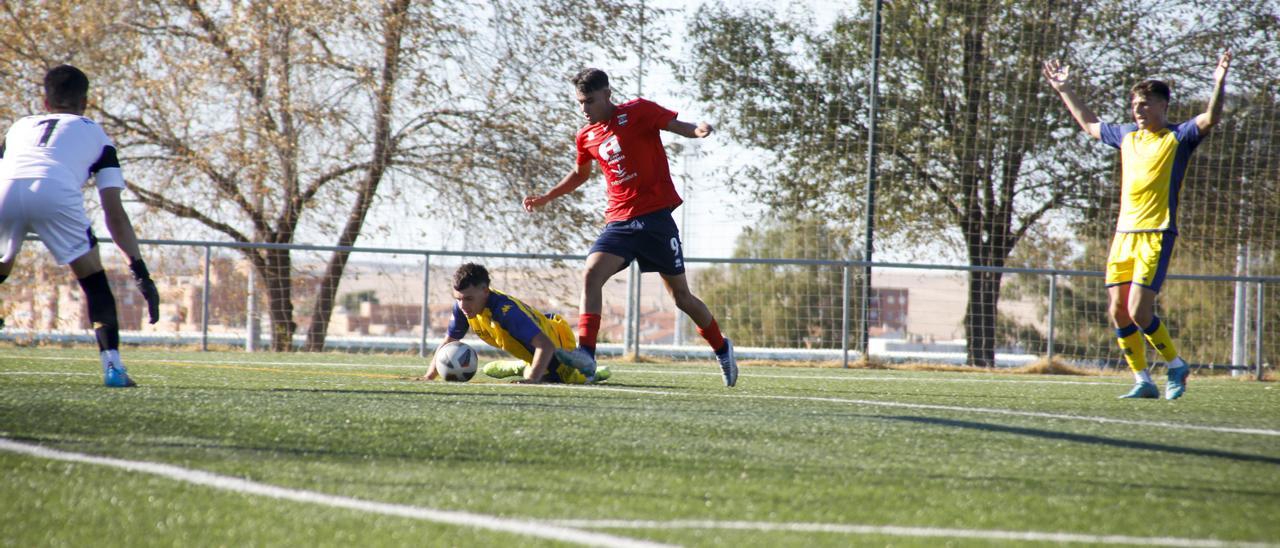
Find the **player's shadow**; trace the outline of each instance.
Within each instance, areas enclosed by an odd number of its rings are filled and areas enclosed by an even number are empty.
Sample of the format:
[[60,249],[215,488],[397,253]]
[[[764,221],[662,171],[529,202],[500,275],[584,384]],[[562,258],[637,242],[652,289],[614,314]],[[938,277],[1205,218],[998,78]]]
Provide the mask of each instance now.
[[930,417],[906,416],[884,416],[885,419],[970,429],[992,432],[999,432],[1048,439],[1107,446],[1128,449],[1148,450],[1176,454],[1219,458],[1247,462],[1257,462],[1275,465],[1280,465],[1280,458],[1209,449],[1179,446],[1140,441],[1118,439],[1099,436],[1013,426]]

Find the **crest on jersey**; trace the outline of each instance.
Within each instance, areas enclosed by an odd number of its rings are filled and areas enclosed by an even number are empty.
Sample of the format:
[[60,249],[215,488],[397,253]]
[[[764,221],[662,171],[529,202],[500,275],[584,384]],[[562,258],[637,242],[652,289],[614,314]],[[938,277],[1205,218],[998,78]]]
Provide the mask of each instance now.
[[606,162],[613,162],[621,159],[621,147],[616,134],[599,145],[599,152]]
[[622,113],[617,116],[617,122],[619,126],[625,126],[628,121],[628,113]]

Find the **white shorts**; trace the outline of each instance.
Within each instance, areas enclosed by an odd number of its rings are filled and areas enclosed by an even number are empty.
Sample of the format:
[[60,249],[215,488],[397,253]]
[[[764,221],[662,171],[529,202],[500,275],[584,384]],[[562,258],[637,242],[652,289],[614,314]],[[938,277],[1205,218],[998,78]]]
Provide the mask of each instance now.
[[12,263],[22,247],[27,231],[34,231],[53,255],[59,265],[67,264],[90,251],[96,243],[83,203],[83,195],[79,189],[55,180],[37,179],[18,179],[14,180],[0,180],[0,263]]

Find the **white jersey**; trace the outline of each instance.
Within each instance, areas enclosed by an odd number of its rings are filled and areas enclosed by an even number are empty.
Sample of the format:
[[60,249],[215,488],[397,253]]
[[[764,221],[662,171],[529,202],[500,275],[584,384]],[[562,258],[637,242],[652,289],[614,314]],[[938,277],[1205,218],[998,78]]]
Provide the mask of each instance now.
[[97,124],[88,118],[73,114],[51,113],[22,118],[13,124],[0,147],[0,180],[34,179],[49,180],[72,186],[78,191],[90,176],[94,176],[99,190],[125,187],[115,148],[111,140]]

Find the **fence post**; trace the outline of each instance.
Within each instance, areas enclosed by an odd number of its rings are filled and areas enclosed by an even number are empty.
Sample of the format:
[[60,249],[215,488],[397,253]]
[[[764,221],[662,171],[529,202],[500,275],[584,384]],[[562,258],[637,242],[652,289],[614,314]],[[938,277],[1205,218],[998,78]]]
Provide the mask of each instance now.
[[868,100],[867,149],[867,183],[865,199],[865,233],[863,259],[866,263],[863,271],[862,290],[862,321],[860,337],[864,362],[870,359],[869,344],[870,313],[873,251],[878,154],[877,141],[877,126],[879,79],[881,15],[882,0],[874,0],[872,13],[870,76]]
[[1049,292],[1047,336],[1047,360],[1051,365],[1054,357],[1055,325],[1057,286],[1057,277],[1056,273],[1050,276]]
[[205,250],[204,273],[202,303],[202,316],[201,327],[202,331],[201,344],[201,351],[208,351],[209,300],[210,286],[211,254],[211,246],[206,245]]
[[1264,332],[1263,320],[1264,322],[1264,300],[1265,294],[1264,289],[1265,285],[1262,281],[1258,281],[1257,286],[1255,331],[1254,329],[1255,340],[1256,379],[1261,381],[1264,375],[1263,368],[1263,348],[1262,335]]
[[245,347],[245,351],[251,353],[256,351],[258,335],[259,324],[257,320],[257,303],[255,287],[256,283],[256,270],[250,261],[247,276],[246,330]]
[[424,254],[423,279],[423,286],[424,294],[422,300],[421,320],[420,357],[427,358],[427,333],[429,329],[430,312],[429,311],[429,294],[430,288],[429,284],[430,272],[430,254]]
[[847,264],[843,266],[842,287],[842,314],[841,335],[842,367],[846,369],[849,367],[849,328],[850,308],[849,304],[850,284],[850,266]]

